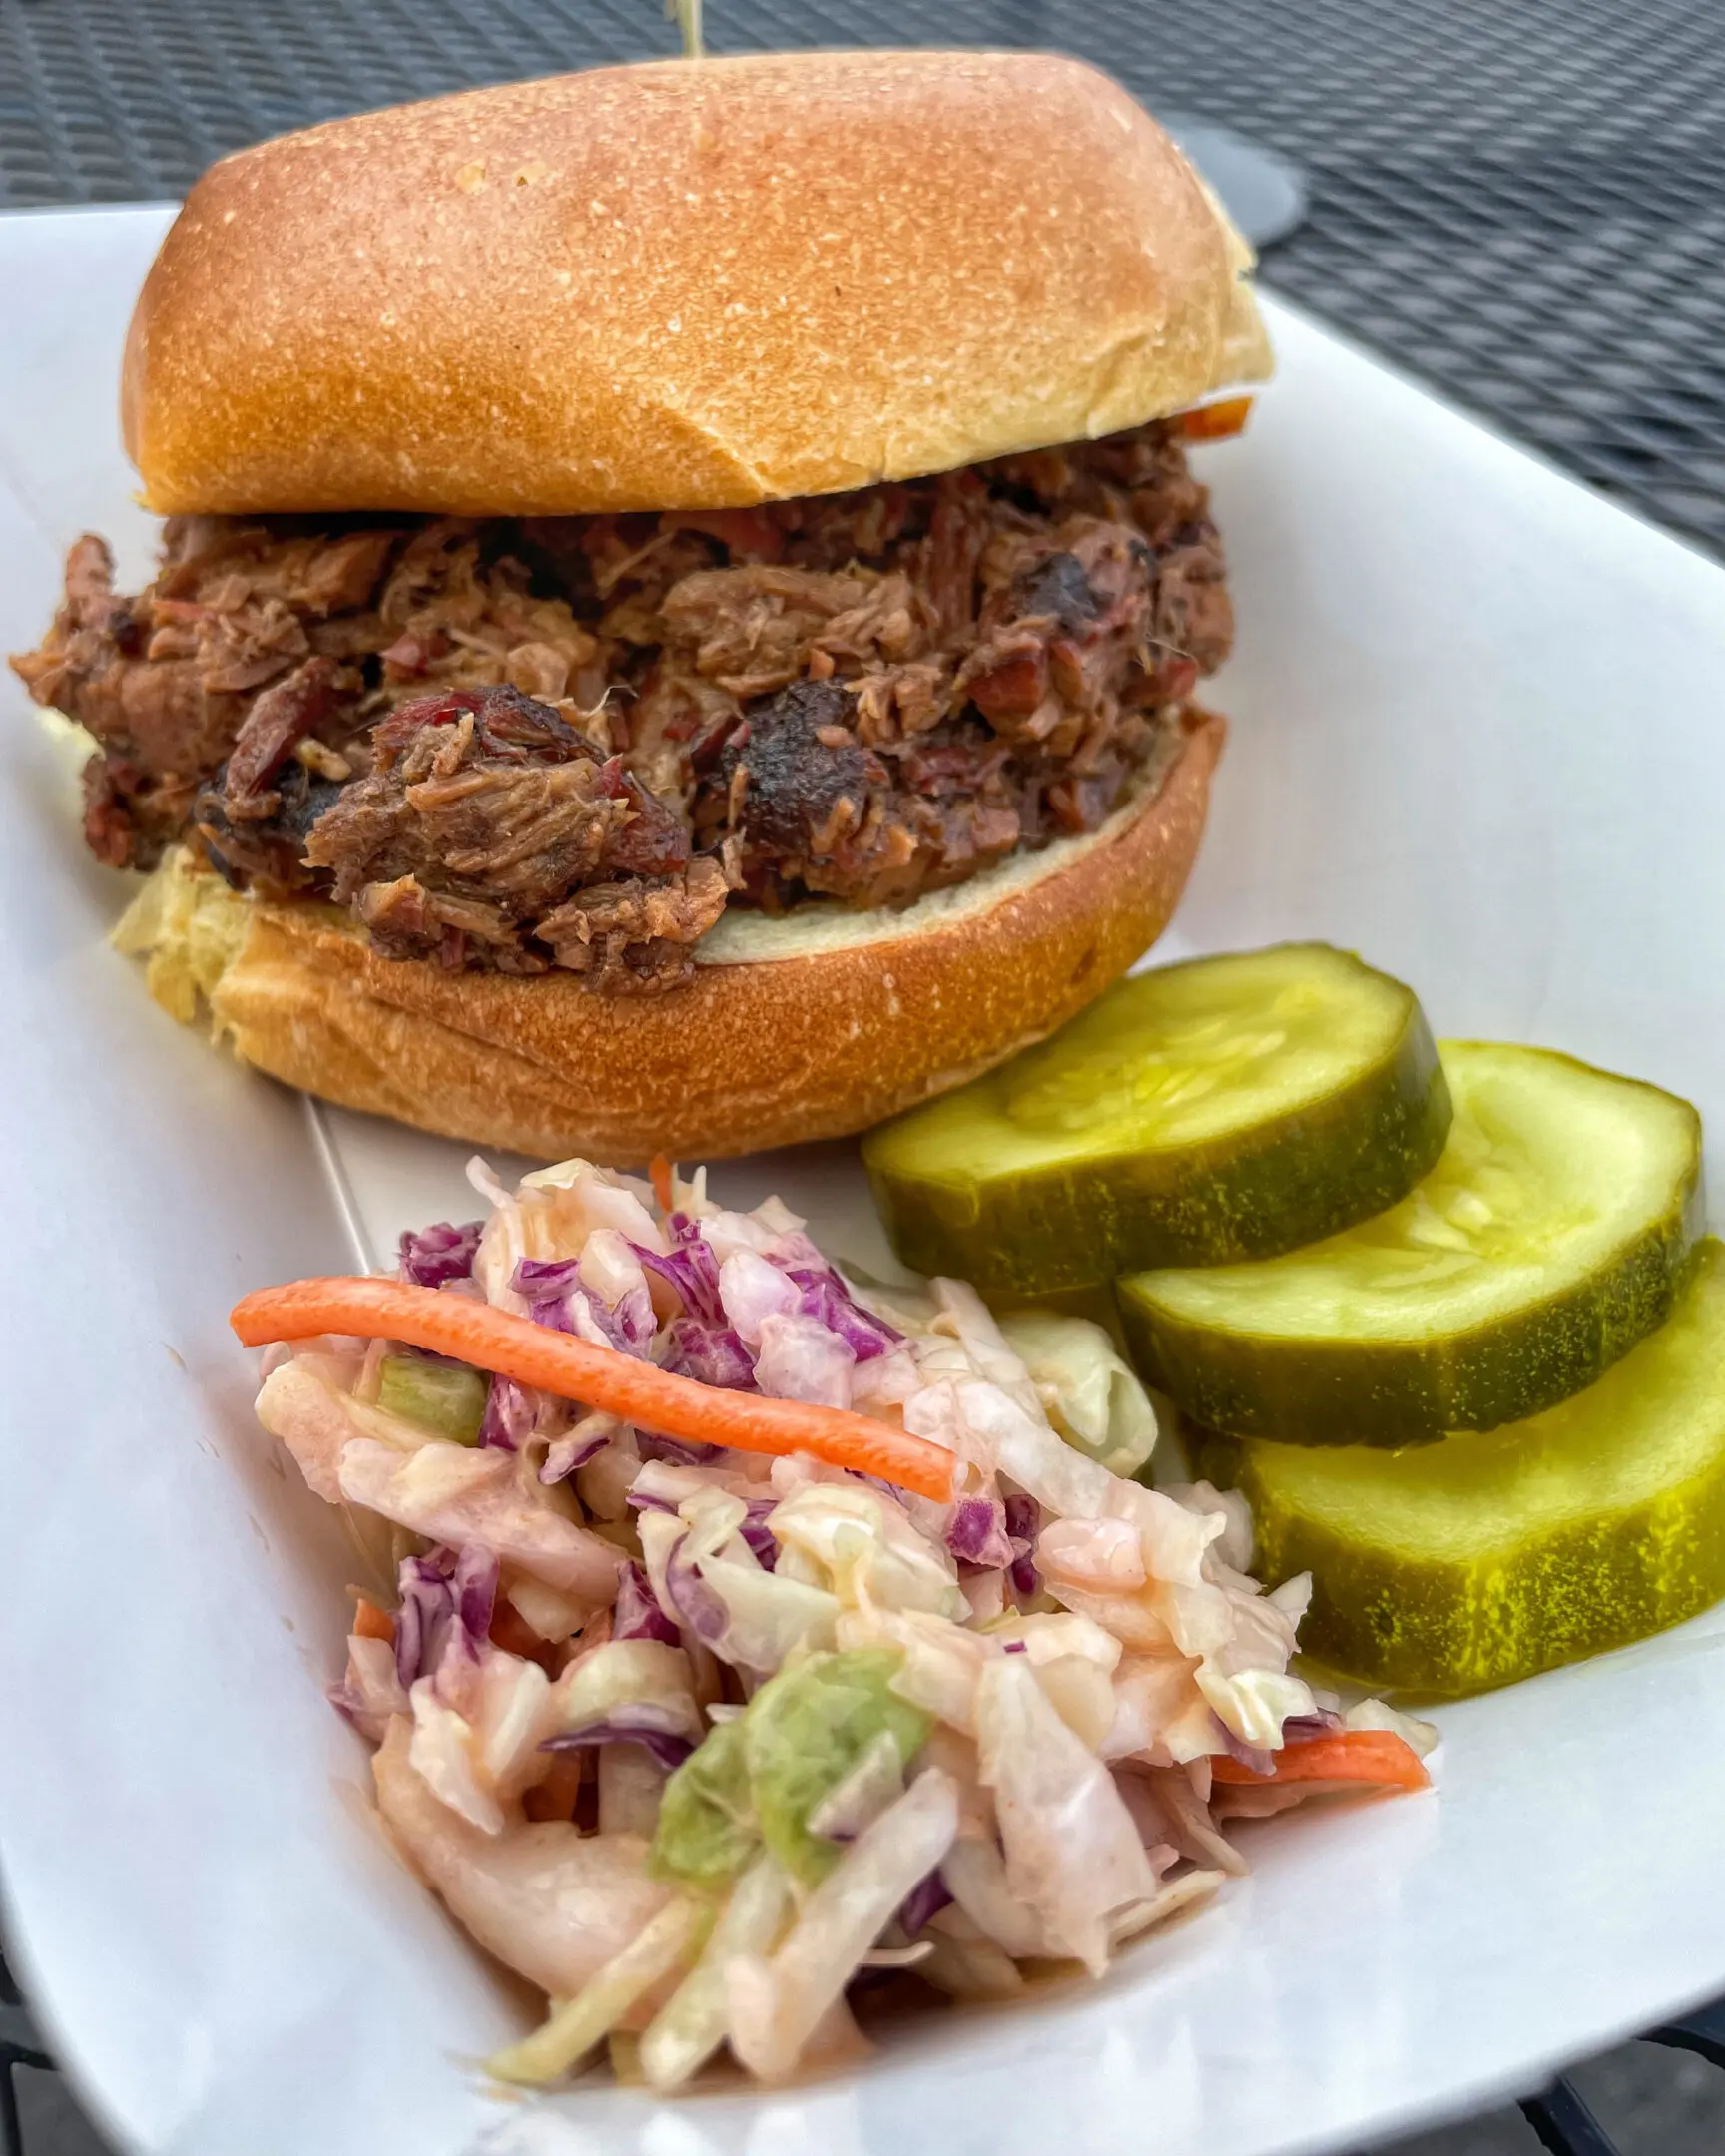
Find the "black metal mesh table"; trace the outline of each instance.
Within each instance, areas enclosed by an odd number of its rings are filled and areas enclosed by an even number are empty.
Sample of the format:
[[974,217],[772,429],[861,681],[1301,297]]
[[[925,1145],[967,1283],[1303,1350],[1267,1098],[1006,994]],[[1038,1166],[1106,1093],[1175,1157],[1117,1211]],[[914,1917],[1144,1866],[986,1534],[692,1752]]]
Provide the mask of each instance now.
[[[1628,504],[1725,554],[1725,30],[1710,0],[713,0],[708,30],[715,49],[825,42],[1050,44],[1102,61],[1150,104],[1231,124],[1301,164],[1312,183],[1309,221],[1266,264],[1266,280],[1438,384]],[[671,50],[672,33],[648,0],[0,0],[0,206],[169,197],[222,151],[323,116],[515,75]]]
[[[1239,129],[1302,168],[1310,191],[1307,220],[1266,258],[1263,279],[1632,507],[1725,556],[1725,22],[1713,0],[712,0],[708,29],[714,50],[823,43],[1052,45],[1102,62],[1152,107]],[[0,208],[170,198],[224,151],[334,114],[478,83],[673,50],[673,32],[642,0],[0,0]],[[1535,2134],[1559,2156],[1609,2156],[1612,2144],[1564,2082],[1523,2108]],[[0,1967],[0,2151],[16,2156],[20,2125],[12,2075],[42,2063]],[[1712,2008],[1655,2035],[1725,2065],[1725,2008]],[[51,2120],[26,2156],[69,2156],[98,2144]],[[1435,2153],[1506,2148],[1494,2128],[1421,2143]],[[1687,2147],[1715,2149],[1725,2137],[1716,2117]]]

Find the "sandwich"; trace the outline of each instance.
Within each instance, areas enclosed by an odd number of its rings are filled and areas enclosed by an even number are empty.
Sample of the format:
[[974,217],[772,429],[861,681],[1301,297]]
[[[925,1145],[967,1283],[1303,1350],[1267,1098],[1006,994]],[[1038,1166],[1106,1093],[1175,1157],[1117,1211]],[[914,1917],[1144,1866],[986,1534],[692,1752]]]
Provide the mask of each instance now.
[[154,580],[129,597],[100,536],[72,546],[61,606],[39,649],[11,661],[32,695],[89,735],[83,830],[103,862],[149,873],[117,929],[161,1001],[264,1071],[338,1103],[541,1158],[715,1157],[855,1131],[987,1068],[1061,1023],[1141,954],[1173,911],[1195,854],[1224,728],[1195,699],[1233,634],[1221,549],[1187,445],[1237,424],[1242,400],[1215,400],[1268,367],[1243,245],[1180,152],[1118,86],[1081,63],[1029,53],[836,52],[632,65],[464,94],[318,126],[223,160],[195,186],[146,278],[125,349],[121,419],[146,505],[166,518]]

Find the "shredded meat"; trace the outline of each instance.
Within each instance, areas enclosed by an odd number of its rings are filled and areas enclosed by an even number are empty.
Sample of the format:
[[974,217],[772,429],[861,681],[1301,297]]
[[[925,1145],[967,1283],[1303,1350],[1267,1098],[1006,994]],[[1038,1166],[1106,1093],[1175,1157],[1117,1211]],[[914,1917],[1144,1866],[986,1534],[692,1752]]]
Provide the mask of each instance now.
[[269,787],[290,755],[334,706],[338,669],[328,657],[312,656],[258,695],[240,729],[226,764],[225,793],[231,815],[260,820],[270,815],[280,803]]
[[582,975],[590,987],[615,992],[633,989],[651,991],[678,984],[692,969],[692,947],[723,913],[730,891],[725,867],[713,856],[700,856],[677,875],[627,877],[589,886],[539,923],[538,934],[552,946],[557,963]]
[[446,692],[400,705],[372,730],[370,773],[341,789],[310,827],[303,848],[306,865],[329,872],[333,898],[353,905],[379,947],[390,955],[528,973],[556,964],[606,976],[606,986],[664,987],[687,975],[692,945],[724,908],[726,879],[715,861],[693,862],[688,832],[627,771],[547,706],[510,687]]
[[605,991],[673,983],[730,894],[775,910],[814,892],[861,906],[905,903],[1012,851],[1104,819],[1202,676],[1225,658],[1233,632],[1219,541],[1174,429],[1161,425],[915,481],[741,510],[526,520],[188,517],[169,520],[157,579],[135,599],[115,594],[109,549],[87,536],[70,552],[63,603],[41,648],[12,661],[37,701],[65,710],[98,744],[86,776],[86,839],[104,861],[147,867],[176,839],[191,839],[235,884],[327,895],[351,907],[383,952],[526,973],[560,965]]

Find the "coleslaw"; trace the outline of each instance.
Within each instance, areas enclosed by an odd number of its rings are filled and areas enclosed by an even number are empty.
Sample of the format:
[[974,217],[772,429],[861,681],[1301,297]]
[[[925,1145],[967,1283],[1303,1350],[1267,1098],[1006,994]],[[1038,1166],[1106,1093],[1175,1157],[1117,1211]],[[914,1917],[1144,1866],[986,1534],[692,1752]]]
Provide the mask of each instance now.
[[[546,2084],[602,2053],[658,2091],[682,2087],[724,2051],[767,2082],[857,2051],[856,1994],[898,1969],[957,1999],[1005,1999],[1061,1963],[1100,1974],[1120,1949],[1246,1869],[1222,1826],[1319,1795],[1423,1786],[1434,1732],[1376,1701],[1348,1711],[1289,1671],[1308,1582],[1264,1590],[1250,1576],[1252,1527],[1243,1499],[1203,1483],[1150,1486],[1156,1411],[1101,1326],[1045,1312],[999,1319],[961,1282],[881,1287],[832,1265],[778,1199],[737,1213],[658,1162],[652,1184],[572,1160],[505,1187],[477,1160],[468,1171],[490,1215],[403,1237],[396,1285],[316,1282],[252,1298],[243,1337],[269,1341],[257,1413],[318,1494],[344,1511],[378,1583],[360,1595],[335,1703],[371,1747],[378,1811],[402,1854],[482,1946],[547,1993],[547,2019],[488,2066],[502,2080]],[[670,1435],[616,1409],[639,1397],[678,1428]],[[462,1359],[404,1344],[402,1333],[463,1345]]]

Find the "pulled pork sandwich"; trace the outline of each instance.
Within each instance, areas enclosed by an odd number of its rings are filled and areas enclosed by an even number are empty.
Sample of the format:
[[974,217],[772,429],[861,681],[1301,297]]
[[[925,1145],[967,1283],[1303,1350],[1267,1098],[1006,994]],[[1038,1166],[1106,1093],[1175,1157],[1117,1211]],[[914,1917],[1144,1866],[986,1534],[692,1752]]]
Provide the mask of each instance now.
[[227,159],[196,186],[144,284],[125,357],[125,440],[166,530],[155,580],[123,597],[102,539],[79,540],[43,647],[12,661],[33,695],[88,731],[85,836],[104,862],[154,873],[120,928],[162,1000],[265,1070],[336,1101],[537,1156],[717,1155],[854,1130],[995,1063],[1072,1015],[1161,931],[1195,854],[1222,727],[1191,701],[1231,641],[1221,550],[1184,443],[1227,426],[1202,400],[1264,368],[1244,250],[1178,152],[1122,90],[1081,64],[1034,55],[843,52],[634,66],[488,90],[326,125]]

